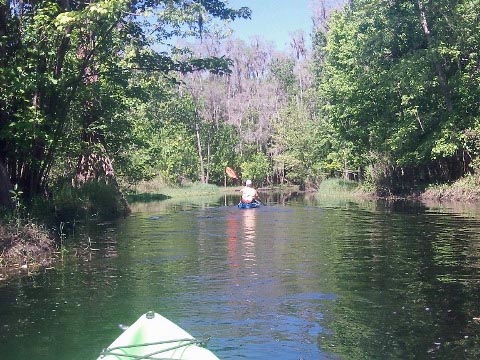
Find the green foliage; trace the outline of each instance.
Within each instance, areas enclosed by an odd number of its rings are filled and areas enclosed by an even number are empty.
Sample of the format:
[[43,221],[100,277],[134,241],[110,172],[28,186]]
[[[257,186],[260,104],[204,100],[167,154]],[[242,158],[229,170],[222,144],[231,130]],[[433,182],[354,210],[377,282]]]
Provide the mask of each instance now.
[[265,155],[260,153],[256,153],[242,162],[240,166],[241,170],[241,174],[243,180],[250,179],[257,183],[263,181],[271,171],[271,167],[270,163],[268,159]]
[[85,204],[89,214],[94,215],[101,219],[108,219],[117,217],[128,212],[126,205],[122,196],[119,192],[117,187],[111,184],[107,184],[100,182],[86,182],[81,189],[81,196],[86,200]]
[[158,158],[157,168],[167,182],[173,184],[180,183],[187,179],[191,180],[197,176],[198,172],[197,168],[198,160],[197,150],[195,146],[195,138],[192,132],[187,129],[184,125],[178,124],[170,124],[161,130],[157,145],[159,150],[157,154]]
[[291,96],[296,94],[298,90],[298,84],[297,79],[294,72],[295,64],[295,60],[292,58],[277,59],[271,64],[270,69],[274,78],[278,81],[283,91],[287,94]]
[[10,190],[12,201],[14,205],[13,217],[18,228],[21,224],[24,213],[23,215],[24,210],[24,206],[21,201],[23,192],[18,188],[18,184],[14,184],[13,190]]
[[[285,176],[288,180],[297,184],[312,186],[317,183],[324,173],[329,171],[326,166],[326,162],[322,161],[327,155],[330,149],[330,144],[331,140],[328,128],[322,125],[323,119],[319,119],[314,116],[313,110],[307,107],[307,102],[300,101],[298,93],[296,97],[291,99],[291,102],[280,111],[279,116],[273,124],[274,133],[273,138],[274,143],[272,151],[276,154],[272,157],[278,168],[284,167]],[[305,93],[305,98],[309,95]]]
[[80,219],[93,216],[100,219],[112,219],[128,212],[125,201],[122,196],[114,185],[97,182],[86,182],[81,188],[74,188],[66,183],[58,187],[53,197],[53,204],[57,220],[62,221],[70,221],[73,219]]
[[[327,157],[332,158],[332,154],[341,155],[343,144],[349,144],[345,159],[347,168],[371,168],[367,180],[377,184],[391,183],[406,168],[419,168],[438,167],[442,164],[455,164],[449,161],[464,153],[472,154],[478,151],[468,145],[464,134],[475,125],[479,109],[472,97],[478,96],[478,79],[471,67],[473,63],[477,63],[478,37],[470,36],[480,26],[471,20],[479,16],[478,0],[473,0],[459,3],[443,0],[434,3],[409,2],[357,1],[349,9],[334,15],[330,20],[326,43],[322,41],[315,42],[316,53],[324,56],[324,61],[314,66],[318,88],[318,96],[323,104],[320,111],[333,131],[332,150]],[[376,158],[373,154],[382,154],[381,158]],[[451,174],[456,173],[452,167]]]
[[198,116],[193,99],[187,95],[180,95],[174,85],[160,81],[142,86],[150,92],[150,101],[146,104],[136,104],[131,111],[126,112],[124,116],[130,118],[131,128],[129,133],[130,139],[124,143],[131,144],[124,148],[121,144],[117,166],[130,184],[135,184],[142,180],[152,179],[155,174],[159,174],[165,182],[171,185],[199,181],[199,163],[197,141],[195,130],[198,123],[203,156],[206,160],[210,183],[223,184],[225,167],[237,163],[237,156],[235,152],[238,142],[238,135],[234,127],[223,123],[215,124],[204,121]]
[[[480,39],[479,0],[425,2],[358,0],[336,14],[313,35],[312,58],[277,56],[257,44],[253,47],[239,46],[229,53],[217,50],[221,36],[215,37],[215,21],[251,17],[248,8],[231,9],[221,0],[189,1],[185,0],[134,3],[122,0],[69,4],[47,0],[33,3],[8,3],[4,9],[5,22],[0,26],[0,156],[8,164],[9,176],[26,198],[33,198],[58,179],[74,176],[83,154],[99,152],[112,159],[118,175],[131,185],[159,175],[168,184],[190,183],[200,179],[217,184],[223,183],[225,166],[241,168],[243,177],[250,177],[259,182],[274,178],[313,187],[327,177],[363,173],[369,186],[386,189],[413,173],[412,183],[432,179],[452,179],[479,168],[479,117],[480,79],[478,75]],[[68,212],[85,206],[86,198],[60,187],[57,198],[58,206]],[[167,46],[179,38],[192,36],[205,40],[203,56],[195,56],[194,52]],[[198,88],[185,92],[184,79],[174,74],[204,70],[196,79]],[[238,67],[231,73],[232,64]]]
[[[232,9],[220,0],[185,1],[131,2],[120,0],[70,4],[47,0],[33,3],[8,3],[1,8],[2,16],[0,49],[0,155],[9,165],[10,177],[17,182],[27,198],[40,194],[52,180],[52,175],[59,178],[75,174],[75,165],[83,154],[96,151],[98,146],[119,165],[119,172],[133,182],[153,176],[156,154],[150,153],[149,145],[156,141],[141,132],[155,129],[135,116],[125,116],[153,98],[158,99],[164,91],[152,92],[164,86],[171,89],[165,79],[172,79],[174,70],[183,72],[206,70],[219,74],[227,74],[232,63],[225,57],[194,57],[190,52],[183,52],[181,57],[158,44],[166,44],[184,36],[200,37],[207,32],[214,19],[233,20],[238,17],[249,18],[250,12],[248,8]],[[172,149],[179,149],[179,144],[160,144],[172,148],[164,149],[163,158],[173,159],[164,167],[169,178],[185,173],[183,169],[171,169],[182,160],[189,173],[196,172],[188,152],[184,159],[169,155]],[[168,135],[175,131],[182,137],[191,136],[190,123],[184,123],[184,128],[163,130]],[[169,122],[182,121],[174,116]],[[129,159],[128,153],[138,149]]]
[[57,186],[52,201],[56,217],[61,221],[68,221],[72,219],[76,219],[83,216],[86,216],[87,210],[85,203],[85,199],[83,198],[81,193],[78,189],[74,188],[68,183],[64,183],[64,184]]
[[151,180],[139,184],[134,188],[135,192],[129,195],[129,199],[136,201],[138,200],[143,202],[165,200],[171,198],[190,198],[196,196],[208,195],[217,193],[219,189],[216,185],[210,184],[205,184],[198,182],[187,183],[183,185],[175,185],[173,186],[165,183],[162,178],[158,176]]
[[237,145],[239,142],[239,137],[237,131],[233,126],[226,124],[221,124],[217,127],[206,125],[210,128],[207,131],[203,130],[204,138],[204,143],[207,143],[210,150],[207,156],[208,162],[209,182],[215,184],[220,185],[224,183],[225,169],[228,166],[234,166],[238,164],[239,158],[236,152]]
[[347,194],[352,194],[356,191],[358,191],[359,186],[358,182],[336,178],[329,178],[331,179],[326,179],[321,182],[318,189],[317,196],[336,196],[334,197],[349,195]]

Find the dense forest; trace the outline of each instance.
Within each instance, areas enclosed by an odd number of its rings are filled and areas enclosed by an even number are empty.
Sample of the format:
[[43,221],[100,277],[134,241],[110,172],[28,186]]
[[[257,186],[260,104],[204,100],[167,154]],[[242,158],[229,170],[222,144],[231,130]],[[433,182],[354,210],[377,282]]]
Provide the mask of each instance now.
[[258,184],[295,184],[312,189],[328,177],[343,177],[362,182],[365,186],[381,194],[409,191],[430,183],[447,183],[468,175],[476,180],[479,172],[480,129],[480,0],[385,0],[313,1],[311,34],[292,33],[290,50],[279,51],[259,36],[246,43],[229,32],[228,22],[252,16],[248,8],[231,9],[227,1],[214,0],[94,1],[49,0],[1,1],[0,9],[0,204],[11,207],[19,193],[26,199],[57,196],[92,183],[126,186],[157,177],[170,184],[195,182],[223,184],[226,165],[234,168],[244,177],[252,178]]

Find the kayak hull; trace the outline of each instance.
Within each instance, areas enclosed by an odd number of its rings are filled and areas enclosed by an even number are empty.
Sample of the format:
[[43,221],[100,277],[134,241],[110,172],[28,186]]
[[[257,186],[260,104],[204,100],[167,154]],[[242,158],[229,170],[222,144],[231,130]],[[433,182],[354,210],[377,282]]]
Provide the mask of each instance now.
[[260,203],[255,201],[251,203],[243,203],[241,202],[237,204],[238,208],[243,209],[245,209],[256,208],[260,206]]
[[109,347],[102,351],[101,355],[96,360],[100,360],[153,359],[216,360],[220,360],[212,352],[207,349],[200,346],[197,340],[184,330],[171,321],[156,313],[152,312],[148,312],[140,317],[137,321],[125,330]]

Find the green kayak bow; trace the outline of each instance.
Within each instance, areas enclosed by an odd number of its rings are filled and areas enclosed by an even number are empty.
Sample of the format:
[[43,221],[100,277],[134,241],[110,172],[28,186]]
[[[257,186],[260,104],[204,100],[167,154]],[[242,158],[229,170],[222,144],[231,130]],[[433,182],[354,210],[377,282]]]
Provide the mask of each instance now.
[[140,317],[136,322],[129,327],[107,348],[103,350],[97,360],[162,359],[211,360],[219,360],[212,352],[201,346],[202,342],[196,339],[174,323],[160,315],[154,312],[148,312]]

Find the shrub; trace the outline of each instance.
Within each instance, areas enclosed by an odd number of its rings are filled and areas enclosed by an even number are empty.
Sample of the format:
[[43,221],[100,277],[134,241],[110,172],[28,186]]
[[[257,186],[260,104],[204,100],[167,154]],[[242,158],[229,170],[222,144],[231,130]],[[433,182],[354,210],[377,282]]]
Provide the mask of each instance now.
[[92,181],[86,183],[80,188],[75,188],[69,185],[64,185],[57,190],[53,198],[55,213],[58,219],[62,221],[66,221],[80,217],[91,216],[96,216],[102,219],[108,219],[115,218],[128,212],[128,205],[123,195],[115,185],[101,182]]

